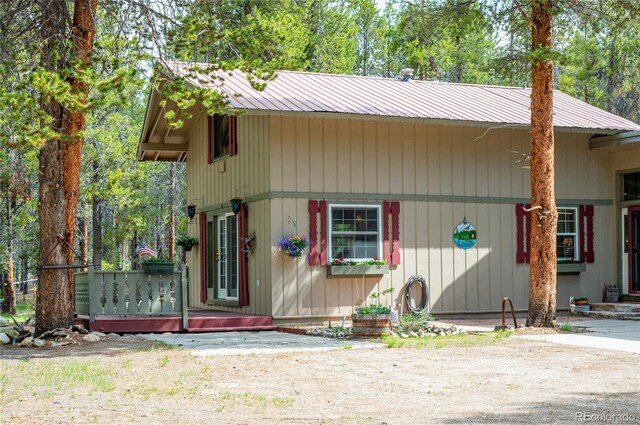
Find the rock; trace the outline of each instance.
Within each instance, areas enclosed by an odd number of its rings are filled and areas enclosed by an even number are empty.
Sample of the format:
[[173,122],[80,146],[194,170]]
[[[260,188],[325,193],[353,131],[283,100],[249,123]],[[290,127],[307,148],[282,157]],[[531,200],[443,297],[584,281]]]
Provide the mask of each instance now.
[[429,338],[438,336],[434,333],[430,332],[429,333],[425,333],[424,337]]
[[[95,331],[90,332],[90,335],[94,335],[102,338],[108,336],[104,333]],[[164,333],[167,334],[171,334],[169,331],[168,333]]]
[[0,333],[0,343],[4,344],[8,344],[11,342],[11,338],[5,333]]
[[0,327],[1,327],[9,325],[9,323],[8,319],[1,317],[0,318]]
[[[172,332],[165,332],[163,333],[161,334],[163,335],[172,335]],[[92,332],[92,333],[97,334],[96,332]],[[102,335],[97,335],[100,336],[104,336],[104,334]]]
[[452,325],[451,327],[451,331],[454,332],[458,330],[457,326],[456,325]]
[[85,341],[90,342],[96,342],[100,341],[100,337],[96,335],[92,334],[87,334],[82,337]]
[[344,338],[345,335],[344,332],[338,332],[337,337],[342,338]]
[[121,336],[119,334],[115,333],[109,333],[107,336],[115,338],[120,338]]
[[32,337],[28,337],[21,341],[19,345],[23,347],[28,347],[33,345],[33,339]]
[[401,333],[400,336],[402,338],[407,338],[410,336],[405,333]]
[[467,334],[467,331],[463,330],[459,330],[458,333],[461,334]]
[[80,334],[89,334],[89,331],[82,325],[76,324],[78,325],[73,325],[69,330],[73,332],[77,332]]
[[16,330],[12,328],[7,328],[3,329],[0,329],[0,333],[4,333],[5,334],[9,337],[11,338],[15,338],[19,336],[19,332]]
[[426,334],[425,333],[421,328],[417,333],[418,337],[422,337]]
[[32,342],[34,347],[42,347],[46,345],[46,342],[43,340],[39,338],[34,338]]
[[396,331],[395,333],[392,329],[390,332],[390,336],[393,337],[397,337]]
[[409,334],[410,337],[414,337],[414,338],[418,337],[418,334],[416,332],[412,331]]

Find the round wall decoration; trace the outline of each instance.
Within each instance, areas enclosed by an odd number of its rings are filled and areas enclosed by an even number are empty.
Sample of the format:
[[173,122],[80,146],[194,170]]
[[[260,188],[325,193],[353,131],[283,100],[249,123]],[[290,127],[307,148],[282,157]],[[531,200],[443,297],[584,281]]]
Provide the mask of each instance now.
[[477,239],[477,235],[476,228],[472,224],[467,222],[466,219],[461,223],[460,223],[455,227],[454,232],[453,239],[456,245],[463,250],[467,250],[471,248],[476,245]]

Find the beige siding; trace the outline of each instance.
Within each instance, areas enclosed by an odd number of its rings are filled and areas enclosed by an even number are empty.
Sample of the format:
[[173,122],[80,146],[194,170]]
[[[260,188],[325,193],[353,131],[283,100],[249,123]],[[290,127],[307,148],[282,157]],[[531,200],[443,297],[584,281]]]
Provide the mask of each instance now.
[[[429,281],[432,307],[433,312],[470,312],[499,310],[502,296],[512,297],[518,309],[527,308],[529,266],[515,264],[516,230],[513,198],[526,199],[530,197],[529,170],[514,162],[528,152],[529,132],[522,130],[425,125],[406,123],[285,117],[271,117],[271,191],[302,192],[283,199],[275,195],[271,203],[271,242],[272,246],[273,316],[289,318],[295,316],[322,317],[349,314],[373,292],[394,286],[393,303],[402,303],[400,290],[410,275],[421,274]],[[311,268],[304,259],[292,260],[277,252],[275,247],[282,236],[294,232],[293,221],[297,222],[299,234],[309,234],[306,191],[330,200],[333,194],[353,194],[352,200],[370,199],[371,194],[380,194],[379,201],[397,196],[401,201],[401,264],[382,278],[352,279],[327,278],[325,267]],[[612,200],[611,153],[588,149],[588,135],[557,133],[557,199]],[[558,303],[562,306],[571,294],[600,298],[603,283],[613,280],[612,235],[613,206],[595,205],[595,241],[596,263],[587,265],[587,272],[558,278]],[[478,246],[466,252],[455,248],[452,239],[453,227],[465,218],[478,228]],[[445,197],[438,199],[402,199],[408,195]],[[490,204],[475,197],[504,198]],[[465,196],[469,198],[454,202],[446,196]]]
[[[187,203],[195,202],[199,210],[215,210],[235,196],[245,198],[269,191],[269,150],[268,143],[269,121],[267,117],[244,116],[238,117],[237,125],[238,154],[207,164],[208,127],[206,116],[201,116],[191,135],[187,160]],[[216,309],[239,311],[256,314],[271,315],[271,292],[270,269],[271,254],[268,249],[259,247],[260,241],[270,241],[270,209],[268,200],[248,202],[248,232],[255,231],[259,248],[248,259],[249,272],[248,276],[250,305],[241,309],[216,306]],[[191,307],[206,308],[211,307],[200,302],[200,247],[196,247],[187,257],[190,274],[189,303]],[[189,235],[199,237],[199,224],[197,216],[188,226]]]

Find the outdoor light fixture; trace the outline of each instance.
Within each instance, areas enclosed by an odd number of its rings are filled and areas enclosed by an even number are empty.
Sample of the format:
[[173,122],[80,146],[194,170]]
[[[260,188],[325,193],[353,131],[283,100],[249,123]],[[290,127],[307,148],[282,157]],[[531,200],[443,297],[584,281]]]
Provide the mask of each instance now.
[[195,205],[192,204],[187,206],[187,213],[190,220],[194,220],[192,219],[195,217],[196,211],[196,205]]
[[236,198],[231,199],[230,202],[233,213],[237,215],[239,212],[241,208],[242,203],[242,199],[236,197]]

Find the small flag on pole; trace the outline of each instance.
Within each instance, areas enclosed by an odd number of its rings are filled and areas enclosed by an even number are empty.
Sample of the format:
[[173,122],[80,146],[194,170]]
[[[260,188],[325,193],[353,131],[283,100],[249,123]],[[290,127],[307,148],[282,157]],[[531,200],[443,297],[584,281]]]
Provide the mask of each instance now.
[[149,255],[153,257],[157,257],[157,252],[148,247],[143,244],[140,244],[137,251],[138,255],[142,256],[143,255]]

